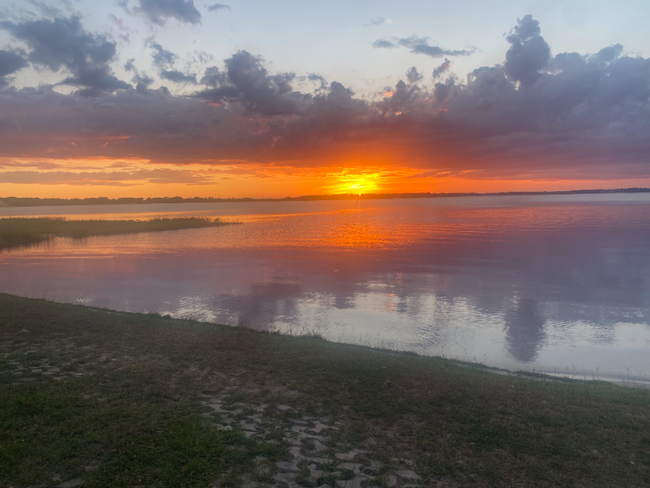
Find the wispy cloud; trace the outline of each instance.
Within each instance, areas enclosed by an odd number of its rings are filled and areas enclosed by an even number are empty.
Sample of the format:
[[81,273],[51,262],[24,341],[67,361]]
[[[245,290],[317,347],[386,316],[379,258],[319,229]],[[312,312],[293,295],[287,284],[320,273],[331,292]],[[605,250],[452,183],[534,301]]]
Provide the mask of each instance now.
[[138,0],[138,5],[134,8],[129,8],[128,4],[129,0],[121,0],[117,3],[122,6],[128,13],[140,14],[150,22],[155,25],[162,26],[166,24],[169,19],[175,19],[180,22],[192,24],[197,24],[201,22],[201,15],[195,6],[193,0]]
[[380,16],[377,16],[372,19],[371,19],[369,23],[365,24],[362,25],[367,26],[378,26],[386,24],[393,24],[394,22],[390,19],[385,18]]
[[226,4],[215,3],[211,5],[206,5],[207,10],[211,12],[217,12],[222,10],[226,10],[230,11],[232,10],[230,6]]
[[400,47],[405,47],[411,50],[412,53],[419,54],[423,54],[432,57],[437,58],[445,56],[467,56],[473,54],[476,50],[476,48],[460,50],[453,50],[445,49],[438,46],[429,45],[429,37],[422,37],[412,36],[405,38],[393,37],[389,39],[387,38],[378,39],[373,44],[373,48],[383,48],[392,49]]

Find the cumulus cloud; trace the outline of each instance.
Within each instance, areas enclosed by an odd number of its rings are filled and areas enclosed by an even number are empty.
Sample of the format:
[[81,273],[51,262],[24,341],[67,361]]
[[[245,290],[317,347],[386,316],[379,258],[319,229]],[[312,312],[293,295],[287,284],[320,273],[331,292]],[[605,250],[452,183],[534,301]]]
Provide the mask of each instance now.
[[226,79],[226,73],[222,72],[218,67],[214,66],[207,68],[204,75],[200,81],[200,84],[216,88],[218,84],[219,85],[225,83]]
[[135,12],[140,13],[152,23],[160,26],[165,25],[168,20],[172,18],[184,23],[196,24],[201,22],[201,15],[195,6],[193,0],[139,0],[139,6],[135,8]]
[[415,84],[408,84],[401,80],[396,85],[394,89],[388,89],[384,91],[383,110],[384,113],[398,113],[402,114],[413,109],[413,103],[420,103],[419,96],[421,89]]
[[206,7],[208,11],[212,12],[216,12],[222,10],[226,10],[230,11],[231,7],[230,6],[226,4],[215,3]]
[[545,67],[550,58],[550,48],[541,35],[541,30],[538,21],[533,19],[532,15],[527,15],[518,21],[518,24],[506,39],[512,45],[506,54],[506,60],[504,66],[506,74],[510,79],[523,84],[530,84],[534,83],[539,79],[541,75],[540,71]]
[[623,46],[620,44],[614,44],[616,45],[609,46],[602,49],[597,53],[595,54],[594,59],[600,62],[605,62],[607,63],[613,61],[618,58],[621,54],[623,50]]
[[246,51],[240,51],[225,61],[226,71],[223,76],[218,76],[218,68],[210,68],[210,74],[206,74],[203,79],[211,87],[197,94],[199,98],[218,103],[225,102],[238,102],[250,113],[257,113],[263,115],[285,115],[298,113],[300,95],[294,93],[291,85],[296,76],[292,73],[282,73],[274,75],[269,75],[264,65],[261,57],[255,56]]
[[445,73],[449,70],[451,65],[451,61],[449,59],[445,58],[444,62],[440,65],[434,69],[432,75],[434,80],[436,80],[440,78]]
[[429,44],[429,37],[424,37],[413,36],[405,38],[394,37],[389,39],[384,38],[376,40],[373,44],[373,48],[385,48],[392,49],[400,47],[405,47],[415,54],[423,54],[435,58],[446,56],[467,56],[474,53],[476,49],[466,50],[452,50],[444,49],[438,46],[433,46]]
[[424,78],[422,74],[419,73],[416,67],[410,67],[406,74],[407,79],[409,83],[416,83],[420,81]]
[[79,94],[89,96],[98,96],[104,93],[131,87],[113,75],[108,63],[116,56],[116,44],[104,36],[87,33],[83,28],[79,17],[74,16],[69,18],[56,18],[52,20],[25,21],[21,23],[0,22],[0,27],[6,30],[16,39],[25,43],[30,50],[27,57],[30,62],[56,72],[65,67],[72,75],[60,83],[79,87]]
[[455,80],[452,78],[445,83],[436,83],[434,89],[433,93],[435,98],[438,102],[443,102],[449,95],[451,91],[455,84]]

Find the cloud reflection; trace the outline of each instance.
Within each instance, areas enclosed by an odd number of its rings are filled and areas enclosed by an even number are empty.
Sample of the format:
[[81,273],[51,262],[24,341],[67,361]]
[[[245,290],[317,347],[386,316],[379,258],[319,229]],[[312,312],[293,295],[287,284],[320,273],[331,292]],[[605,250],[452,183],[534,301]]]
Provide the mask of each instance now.
[[540,312],[538,302],[532,299],[518,299],[513,302],[512,307],[505,312],[506,342],[509,353],[518,360],[524,362],[529,362],[534,361],[545,337],[544,328],[545,320]]
[[[650,224],[646,204],[614,204],[555,203],[549,196],[543,204],[484,206],[489,199],[474,200],[481,208],[455,200],[451,207],[435,201],[415,201],[399,206],[394,202],[375,202],[369,212],[326,212],[329,202],[317,203],[325,211],[254,220],[236,229],[201,229],[188,234],[171,233],[91,239],[81,245],[58,241],[51,249],[33,249],[0,254],[0,291],[83,303],[131,311],[154,311],[254,328],[299,333],[317,330],[331,339],[364,337],[369,343],[386,341],[403,348],[436,352],[460,351],[469,358],[500,355],[521,364],[535,365],[542,353],[570,346],[579,348],[602,344],[617,351],[616,331],[623,323],[649,328],[650,264]],[[367,245],[379,239],[382,245]]]

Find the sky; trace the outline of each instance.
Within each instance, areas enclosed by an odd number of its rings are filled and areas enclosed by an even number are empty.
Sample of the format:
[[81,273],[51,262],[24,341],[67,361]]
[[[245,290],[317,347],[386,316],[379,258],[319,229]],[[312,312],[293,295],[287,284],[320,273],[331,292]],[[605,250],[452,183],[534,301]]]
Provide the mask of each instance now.
[[276,197],[339,193],[545,191],[574,189],[650,187],[650,3],[645,0],[543,0],[374,1],[258,0],[61,0],[0,0],[0,196],[43,197]]

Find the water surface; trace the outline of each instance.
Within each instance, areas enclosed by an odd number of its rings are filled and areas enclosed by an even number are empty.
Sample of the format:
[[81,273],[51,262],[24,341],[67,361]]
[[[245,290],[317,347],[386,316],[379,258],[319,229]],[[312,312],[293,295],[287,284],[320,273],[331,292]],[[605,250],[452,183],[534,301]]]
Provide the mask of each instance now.
[[91,238],[81,242],[61,238],[48,245],[0,253],[0,291],[135,312],[154,312],[254,328],[300,334],[316,332],[332,340],[389,347],[483,362],[491,366],[610,379],[646,379],[650,377],[650,194],[606,194],[335,201],[0,208],[0,216],[66,216],[70,218],[146,218],[154,216],[216,216],[240,220],[246,225],[144,234]]

